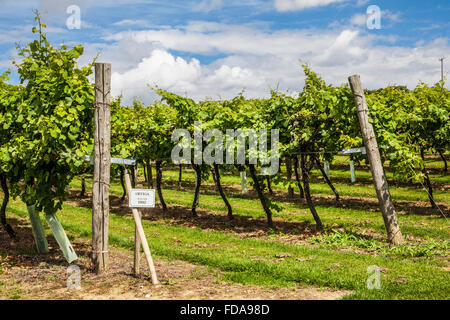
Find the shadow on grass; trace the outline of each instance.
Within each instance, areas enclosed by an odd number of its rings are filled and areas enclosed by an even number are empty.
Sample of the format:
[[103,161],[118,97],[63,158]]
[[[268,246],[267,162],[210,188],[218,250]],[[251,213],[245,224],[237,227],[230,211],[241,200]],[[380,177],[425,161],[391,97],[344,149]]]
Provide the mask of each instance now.
[[[379,206],[377,198],[341,196],[341,200],[338,202],[335,201],[335,196],[324,192],[312,194],[315,206],[325,206],[337,208],[344,208],[358,210],[362,210],[379,211]],[[397,211],[412,215],[427,216],[434,216],[438,215],[440,218],[444,219],[439,210],[432,208],[428,201],[394,201],[395,207]],[[274,195],[272,196],[267,192],[264,194],[271,200],[291,204],[295,204],[304,209],[308,209],[305,199],[300,199],[298,192],[292,197],[289,196],[287,191],[281,190],[274,190]],[[233,198],[259,201],[257,194],[250,189],[248,194],[243,195],[239,187],[224,185],[223,188],[229,198]],[[195,187],[193,183],[185,182],[179,189],[177,183],[170,181],[166,181],[163,187],[174,191],[177,190],[183,192],[192,192],[193,188]],[[218,192],[214,190],[214,185],[211,184],[202,186],[200,195],[219,196]],[[438,203],[445,216],[449,216],[449,205],[442,203]],[[359,186],[356,183],[355,187]]]
[[[251,233],[266,232],[270,230],[264,217],[256,217],[240,215],[234,215],[234,219],[230,221],[225,212],[218,212],[197,208],[198,217],[193,217],[190,208],[178,205],[169,205],[168,210],[164,213],[158,203],[156,208],[141,210],[143,219],[149,221],[157,221],[163,219],[169,224],[191,227],[198,227],[202,229],[211,229],[219,231],[226,231],[238,233]],[[298,221],[284,221],[275,217],[274,223],[276,231],[286,234],[293,234],[313,235],[318,233],[315,230],[315,224],[306,221],[302,222]],[[131,216],[131,210],[128,206],[127,201],[121,201],[120,196],[110,195],[110,213],[119,216]],[[92,208],[92,201],[89,197],[82,199],[75,199],[79,206],[90,209]]]
[[[169,224],[198,227],[204,229],[213,229],[219,231],[230,231],[238,233],[256,233],[262,230],[266,232],[269,230],[265,216],[256,217],[242,214],[234,215],[234,219],[230,221],[225,213],[207,209],[197,208],[198,218],[193,218],[190,207],[169,204],[167,212],[163,212],[158,203],[156,208],[149,210],[143,210],[143,219],[151,221],[166,219]],[[379,205],[377,199],[373,199],[350,197],[341,197],[341,202],[336,202],[334,196],[314,196],[313,201],[316,206],[372,211],[379,212]],[[276,231],[286,234],[296,235],[301,234],[305,236],[316,234],[315,224],[307,221],[286,221],[281,217],[275,217],[274,222]],[[426,216],[438,216],[443,219],[438,210],[426,207],[416,202],[395,202],[396,211],[408,214]],[[298,194],[294,197],[289,197],[287,192],[275,190],[275,194],[271,196],[267,194],[270,199],[291,205],[300,209],[309,210],[305,200],[300,200]],[[121,201],[121,196],[110,195],[110,207],[111,213],[120,216],[132,216],[127,200]],[[246,195],[242,195],[240,190],[231,186],[225,186],[226,193],[229,198],[233,198],[259,201],[256,193],[251,190]],[[72,191],[71,197],[79,206],[90,209],[93,207],[89,192],[85,198],[80,199],[78,191]],[[186,182],[179,190],[176,183],[165,183],[164,187],[176,191],[191,193],[193,188]],[[212,184],[203,186],[201,190],[201,195],[219,196]],[[442,206],[444,214],[448,215],[448,206]],[[222,199],[218,199],[218,205],[223,205]]]

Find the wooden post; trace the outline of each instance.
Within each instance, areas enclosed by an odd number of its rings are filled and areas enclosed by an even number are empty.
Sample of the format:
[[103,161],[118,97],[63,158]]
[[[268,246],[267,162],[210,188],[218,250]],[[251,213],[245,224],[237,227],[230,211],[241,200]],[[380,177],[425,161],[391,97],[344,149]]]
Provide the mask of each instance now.
[[182,164],[179,164],[179,170],[178,185],[178,189],[181,189],[182,183]]
[[[141,220],[139,211],[135,208],[132,208],[132,211],[135,222],[135,225],[138,232],[147,261],[150,271],[152,279],[152,284],[156,285],[160,284],[157,278],[156,272],[151,254],[145,235]],[[132,187],[131,184],[130,177],[127,170],[125,170],[125,182],[127,190],[128,195],[130,195]]]
[[293,196],[294,198],[294,190],[292,186],[292,161],[289,157],[285,159],[286,165],[286,172],[288,183],[289,183],[288,188],[288,196],[292,198]]
[[353,93],[361,129],[369,160],[374,183],[388,236],[388,243],[395,245],[399,245],[404,241],[399,227],[395,210],[382,164],[378,147],[373,127],[369,122],[369,113],[367,104],[359,75],[354,75],[349,78],[350,87]]
[[[134,250],[134,263],[133,270],[135,275],[138,276],[140,273],[140,268],[141,248],[141,241],[140,239],[138,230],[136,224],[135,226],[135,240],[134,245],[135,243]],[[136,170],[134,166],[132,169],[131,184],[131,188],[136,188],[136,180],[137,182],[136,175]],[[142,216],[141,212],[139,211],[138,210],[140,219]],[[128,193],[129,195],[129,190]]]
[[94,168],[93,191],[92,241],[92,245],[93,251],[92,260],[97,273],[101,273],[108,268],[109,261],[108,250],[109,209],[110,162],[110,98],[111,76],[111,64],[101,63],[95,63],[95,80],[94,133]]
[[81,190],[80,197],[85,197],[86,191],[86,181],[85,177],[83,177],[81,183]]
[[[131,169],[131,179],[130,177],[131,182],[131,186],[132,188],[136,188],[136,170],[134,166],[132,166]],[[127,169],[125,169],[125,172],[127,172]]]
[[[141,242],[138,229],[136,225],[135,226],[135,237],[134,256],[134,261],[133,270],[135,275],[138,276],[140,273],[140,269],[141,249]],[[140,211],[138,212],[141,219],[142,217],[142,215]]]

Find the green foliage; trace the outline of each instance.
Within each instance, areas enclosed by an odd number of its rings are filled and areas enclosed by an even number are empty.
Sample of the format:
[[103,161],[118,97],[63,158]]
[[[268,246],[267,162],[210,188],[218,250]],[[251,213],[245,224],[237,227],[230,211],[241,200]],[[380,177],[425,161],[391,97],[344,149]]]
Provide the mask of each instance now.
[[[66,195],[64,190],[76,173],[87,171],[81,156],[92,153],[93,107],[94,95],[93,86],[87,79],[92,72],[92,64],[82,68],[77,67],[77,60],[83,53],[83,47],[79,45],[69,49],[65,44],[56,49],[48,41],[44,31],[45,25],[36,14],[37,26],[31,30],[37,38],[24,47],[17,48],[21,60],[13,62],[20,77],[20,85],[14,86],[7,84],[8,74],[0,76],[0,172],[7,175],[14,195],[20,195],[24,201],[52,214],[59,208]],[[332,161],[336,151],[362,145],[359,123],[351,92],[346,84],[338,87],[329,85],[308,67],[304,66],[305,86],[299,94],[294,95],[272,91],[269,99],[246,99],[242,92],[233,99],[216,101],[208,100],[198,102],[158,88],[154,89],[161,97],[162,102],[147,106],[136,100],[130,107],[122,106],[120,97],[111,103],[111,152],[113,156],[141,161],[149,159],[164,161],[169,159],[174,143],[170,140],[173,129],[186,129],[193,135],[195,121],[201,121],[203,130],[215,128],[225,133],[227,129],[279,129],[281,158],[293,156],[300,152],[316,152],[323,160]],[[394,169],[395,177],[400,180],[422,179],[423,161],[420,156],[421,149],[443,152],[449,151],[450,111],[450,94],[440,83],[431,87],[420,83],[413,92],[403,87],[392,87],[366,92],[372,122],[383,159]],[[208,165],[202,165],[202,174],[206,177],[211,172]],[[280,174],[272,180],[281,184],[284,179]],[[367,158],[361,154],[354,157],[357,162]],[[264,178],[260,176],[261,187],[266,188]],[[221,170],[228,170],[234,167],[222,165]],[[246,161],[251,156],[247,148]],[[268,202],[272,208],[280,209]],[[204,147],[210,142],[203,141]]]
[[352,231],[348,230],[341,232],[331,228],[320,235],[312,237],[311,242],[314,244],[319,244],[326,245],[332,248],[348,247],[372,249],[381,247],[383,243],[379,241],[368,236],[362,235]]
[[444,240],[440,241],[437,241],[433,239],[428,239],[425,243],[419,244],[409,245],[405,245],[394,247],[385,247],[380,250],[381,253],[388,255],[408,257],[412,258],[419,257],[424,257],[429,258],[439,256],[448,256],[449,250],[450,249],[449,242]]
[[119,97],[111,102],[111,155],[122,158],[134,158],[136,154],[136,150],[138,146],[139,142],[134,133],[137,127],[136,119],[136,115],[132,108],[121,105],[121,97]]
[[134,109],[136,123],[135,124],[130,132],[139,142],[139,143],[136,149],[137,159],[150,159],[166,161],[171,158],[171,152],[174,144],[171,140],[172,133],[175,128],[178,114],[176,110],[168,106],[161,104],[156,104],[146,107],[135,102]]
[[389,160],[390,166],[395,169],[396,178],[403,181],[414,180],[423,180],[421,169],[425,166],[420,156],[421,149],[444,152],[449,150],[450,116],[450,98],[449,91],[438,85],[430,87],[420,83],[413,92],[401,87],[389,87],[368,93],[367,98],[370,110],[371,121],[377,135],[377,140],[384,160]]
[[48,41],[44,31],[45,27],[37,13],[36,18],[37,25],[32,31],[38,38],[24,47],[17,47],[21,61],[12,61],[19,75],[21,86],[2,88],[0,96],[2,117],[1,126],[2,130],[7,130],[7,141],[1,141],[1,170],[7,173],[10,181],[17,182],[24,179],[25,185],[24,189],[15,188],[14,194],[19,194],[26,203],[35,205],[38,210],[43,210],[47,213],[54,213],[59,209],[66,196],[65,189],[83,163],[81,156],[88,153],[93,129],[93,111],[94,93],[93,86],[89,82],[88,77],[92,72],[92,64],[82,68],[77,67],[77,59],[83,54],[83,47],[78,45],[71,49],[62,44],[60,48],[53,47]]
[[[227,279],[249,285],[278,285],[284,287],[306,285],[351,290],[353,294],[347,298],[360,299],[448,299],[449,286],[448,272],[443,269],[445,261],[436,261],[424,258],[405,259],[401,257],[388,257],[378,254],[360,254],[317,246],[304,245],[300,243],[290,243],[256,238],[242,237],[237,233],[223,231],[212,231],[208,226],[208,233],[201,229],[166,222],[161,218],[155,221],[143,220],[143,226],[149,238],[149,244],[155,259],[181,260],[202,265],[220,272]],[[60,219],[65,229],[75,235],[90,239],[92,230],[90,222],[91,209],[68,204],[64,206]],[[110,243],[125,250],[133,250],[134,221],[123,215],[111,215]],[[368,275],[367,266],[375,265],[384,269],[381,274],[382,290],[367,290],[366,286]],[[27,217],[26,208],[20,204],[13,204],[12,211],[16,216]],[[351,218],[355,215],[352,211],[341,210],[334,217],[339,218],[345,215]],[[288,254],[283,260],[275,257],[281,253]],[[185,198],[190,199],[191,195],[186,192]],[[195,244],[205,244],[204,248]],[[179,200],[179,191],[175,192]],[[178,245],[173,245],[176,238]],[[397,281],[406,278],[404,282]]]
[[336,230],[330,227],[326,232],[320,235],[312,237],[311,243],[317,244],[336,249],[341,248],[372,249],[370,253],[375,253],[388,256],[405,257],[409,258],[422,257],[430,258],[440,256],[448,256],[449,242],[445,240],[440,241],[430,238],[423,243],[408,244],[392,247],[388,246],[378,239],[349,230]]

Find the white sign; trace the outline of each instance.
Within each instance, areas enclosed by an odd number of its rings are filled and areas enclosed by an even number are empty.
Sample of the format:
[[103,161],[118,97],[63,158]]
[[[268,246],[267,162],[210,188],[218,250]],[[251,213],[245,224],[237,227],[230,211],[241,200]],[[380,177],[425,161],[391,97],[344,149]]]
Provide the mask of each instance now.
[[124,165],[135,166],[136,164],[136,160],[128,159],[115,158],[111,158],[111,163],[114,164],[120,164]]
[[366,148],[364,147],[359,148],[347,149],[346,149],[342,151],[344,155],[345,154],[350,154],[359,153],[366,154]]
[[[111,158],[111,164],[119,164],[124,165],[135,166],[136,164],[136,160],[129,159],[115,158]],[[82,160],[87,161],[91,163],[92,165],[94,162],[94,157],[92,156],[84,156]]]
[[154,208],[155,206],[155,190],[153,189],[132,189],[129,196],[129,207],[132,208]]

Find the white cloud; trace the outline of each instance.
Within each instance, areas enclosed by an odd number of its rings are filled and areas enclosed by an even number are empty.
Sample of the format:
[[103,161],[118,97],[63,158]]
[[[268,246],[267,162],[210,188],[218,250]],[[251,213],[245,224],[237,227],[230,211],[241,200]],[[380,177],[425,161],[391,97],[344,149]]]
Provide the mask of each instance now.
[[189,62],[181,58],[176,58],[165,51],[156,49],[151,54],[148,58],[144,58],[136,67],[122,74],[114,72],[112,76],[112,83],[118,88],[132,90],[137,89],[144,84],[154,84],[164,88],[171,89],[175,87],[179,90],[186,91],[190,91],[194,88],[193,83],[201,76],[201,69],[199,60],[193,59]]
[[382,19],[388,20],[391,22],[400,22],[402,21],[400,17],[401,15],[401,13],[395,13],[389,10],[383,10],[381,13]]
[[147,21],[143,20],[137,20],[125,19],[114,23],[114,25],[119,26],[148,26],[148,25]]
[[219,8],[223,5],[223,1],[221,0],[202,0],[200,4],[193,9],[194,11],[209,12],[215,9]]
[[192,22],[186,26],[176,27],[159,30],[152,30],[123,32],[108,36],[104,39],[109,41],[113,40],[120,41],[127,39],[141,44],[148,43],[152,43],[157,46],[167,49],[205,55],[226,54],[267,55],[267,54],[278,55],[297,55],[309,48],[326,49],[336,36],[333,34],[324,30],[320,37],[308,30],[282,30],[271,32],[267,32],[251,25],[228,25],[216,23],[198,22]]
[[[193,22],[184,26],[134,32],[125,32],[108,37],[117,41],[102,52],[102,60],[113,62],[113,94],[122,92],[126,101],[130,101],[135,96],[141,97],[148,103],[157,96],[153,95],[146,84],[157,85],[165,89],[197,99],[203,99],[208,96],[230,98],[236,95],[245,87],[247,97],[268,97],[271,88],[277,87],[281,90],[299,91],[303,86],[304,75],[301,70],[299,59],[308,64],[328,82],[337,85],[346,83],[348,76],[356,73],[361,75],[364,87],[379,88],[391,84],[406,85],[411,88],[415,87],[420,80],[429,83],[434,83],[440,79],[440,68],[438,58],[450,50],[448,39],[440,39],[412,48],[382,45],[378,44],[381,38],[350,28],[341,28],[341,30],[290,30],[264,31],[252,25],[229,25],[205,22]],[[226,55],[206,65],[194,58],[182,58],[170,52],[185,52],[188,57],[207,55]]]
[[353,26],[354,25],[362,26],[367,24],[367,15],[365,14],[356,14],[350,18],[350,22]]
[[335,3],[342,2],[348,0],[275,0],[275,8],[279,11],[298,11],[313,7],[326,6],[330,4]]
[[[270,23],[256,22],[236,25],[205,21],[190,21],[186,25],[170,26],[155,26],[143,20],[117,19],[115,25],[133,29],[138,26],[141,31],[126,31],[107,35],[99,42],[85,44],[85,54],[79,64],[86,64],[101,51],[98,62],[112,62],[113,74],[112,88],[114,96],[122,92],[127,103],[135,96],[140,96],[148,104],[157,96],[146,85],[157,85],[165,89],[197,99],[203,99],[208,96],[230,98],[236,95],[245,87],[247,97],[268,97],[272,87],[295,92],[302,89],[304,76],[300,67],[299,59],[308,64],[328,82],[337,85],[347,82],[347,77],[356,73],[361,75],[364,87],[377,88],[392,84],[406,85],[412,89],[421,80],[428,83],[434,83],[440,79],[440,67],[439,58],[448,54],[450,47],[448,38],[419,41],[409,47],[396,46],[396,38],[367,31],[365,27],[365,8],[360,8],[361,14],[339,20],[332,28],[288,29],[272,29]],[[341,2],[345,4],[362,5],[368,4],[366,0],[350,1],[341,0],[297,1],[275,0],[279,11],[299,10],[315,6]],[[31,25],[0,29],[0,44],[29,40]],[[197,10],[209,11],[222,5],[235,5],[239,1],[205,1],[195,0],[172,5],[179,11],[181,6],[191,9],[197,4]],[[83,12],[91,6],[104,6],[115,5],[113,0],[79,0]],[[383,10],[382,17],[383,25],[400,21],[400,13]],[[41,0],[47,8],[55,4],[54,10],[61,11],[69,1]],[[9,65],[8,58],[13,53],[4,53],[0,58],[0,68]],[[53,28],[51,32],[66,37],[64,28]],[[103,35],[107,30],[100,26],[82,25],[100,29],[94,34]],[[259,5],[263,1],[251,0]],[[66,15],[62,14],[60,20],[65,19]]]
[[362,6],[367,4],[371,1],[369,0],[357,0],[357,4],[355,5],[360,6]]
[[[236,93],[249,84],[256,85],[261,84],[264,80],[256,78],[251,70],[236,66],[232,67],[224,64],[217,68],[205,66],[202,66],[197,59],[192,59],[188,61],[180,57],[176,57],[164,50],[156,49],[151,52],[149,57],[145,58],[135,67],[123,73],[117,72],[113,72],[112,77],[112,93],[117,96],[122,93],[126,97],[128,101],[133,97],[137,96],[145,98],[150,98],[154,96],[148,86],[157,86],[162,88],[180,93],[188,93],[191,98],[202,99],[211,94],[215,95],[225,92],[225,96],[231,96],[226,93],[232,92]],[[215,87],[215,92],[210,89]]]
[[[397,23],[402,21],[401,18],[401,13],[397,12],[397,13],[387,10],[383,10],[382,12],[381,10],[381,20],[382,28],[390,27],[392,24]],[[364,26],[364,28],[367,24],[368,15],[363,13],[357,13],[350,18],[349,23],[354,26]]]

